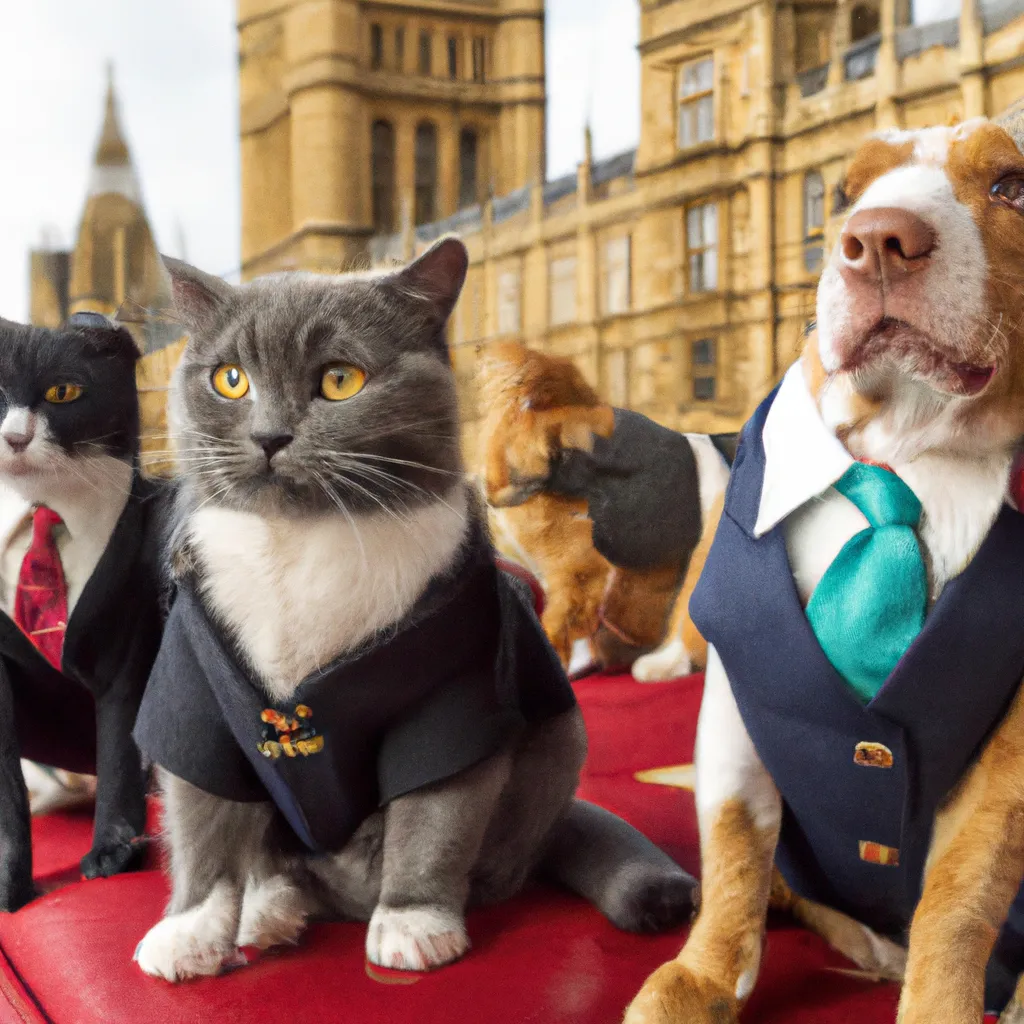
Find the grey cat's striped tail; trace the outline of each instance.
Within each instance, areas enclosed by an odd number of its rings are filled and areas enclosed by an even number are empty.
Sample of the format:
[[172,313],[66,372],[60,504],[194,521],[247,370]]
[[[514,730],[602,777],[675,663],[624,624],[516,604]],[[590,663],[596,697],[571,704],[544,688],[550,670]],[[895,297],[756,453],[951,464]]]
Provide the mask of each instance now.
[[542,874],[590,901],[617,927],[630,932],[657,932],[684,924],[692,915],[700,898],[698,882],[647,838],[627,823],[608,811],[582,800],[575,800],[568,811],[554,828],[549,846],[541,865]]

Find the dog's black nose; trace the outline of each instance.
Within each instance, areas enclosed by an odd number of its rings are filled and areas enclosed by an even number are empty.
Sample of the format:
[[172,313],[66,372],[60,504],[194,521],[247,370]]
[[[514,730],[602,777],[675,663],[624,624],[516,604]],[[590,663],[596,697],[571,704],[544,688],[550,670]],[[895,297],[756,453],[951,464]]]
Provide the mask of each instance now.
[[262,433],[258,434],[252,434],[252,440],[264,450],[268,462],[281,450],[289,445],[293,440],[293,435],[286,433],[277,433],[273,434]]

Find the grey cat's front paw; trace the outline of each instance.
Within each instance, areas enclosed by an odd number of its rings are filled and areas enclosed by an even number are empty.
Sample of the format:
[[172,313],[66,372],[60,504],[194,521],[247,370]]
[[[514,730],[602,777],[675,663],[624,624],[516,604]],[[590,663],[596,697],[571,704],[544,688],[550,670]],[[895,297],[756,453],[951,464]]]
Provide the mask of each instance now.
[[458,959],[468,951],[470,944],[462,916],[439,907],[425,906],[396,909],[378,905],[374,912],[369,925],[366,947],[367,958],[376,965],[397,970],[425,971],[446,965]]
[[280,945],[296,945],[305,929],[309,908],[303,893],[287,878],[277,876],[260,882],[252,882],[246,887],[237,944],[240,948],[250,946],[263,950]]
[[237,949],[234,941],[236,926],[204,904],[186,912],[166,917],[151,928],[136,949],[134,959],[146,974],[172,982],[219,974],[228,969],[245,965],[248,959]]

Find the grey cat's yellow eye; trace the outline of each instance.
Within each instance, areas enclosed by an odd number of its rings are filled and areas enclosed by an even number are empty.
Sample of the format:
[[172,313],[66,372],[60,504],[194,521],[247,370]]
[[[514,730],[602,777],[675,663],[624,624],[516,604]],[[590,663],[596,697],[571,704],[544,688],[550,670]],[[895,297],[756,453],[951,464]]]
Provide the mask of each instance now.
[[83,387],[73,384],[59,384],[51,387],[45,392],[44,397],[47,402],[54,404],[64,404],[72,402],[79,398],[83,393]]
[[342,401],[352,397],[362,390],[366,381],[366,373],[360,369],[352,366],[338,365],[327,369],[322,376],[320,390],[322,396],[329,401]]
[[211,381],[214,390],[223,397],[234,400],[244,397],[249,391],[249,380],[244,370],[236,364],[225,364],[218,367],[214,372]]

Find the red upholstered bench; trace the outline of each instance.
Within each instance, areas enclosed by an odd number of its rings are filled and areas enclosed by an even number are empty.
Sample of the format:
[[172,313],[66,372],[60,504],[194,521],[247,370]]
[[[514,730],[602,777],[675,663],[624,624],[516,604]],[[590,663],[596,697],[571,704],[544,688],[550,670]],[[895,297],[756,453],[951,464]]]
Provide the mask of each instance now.
[[[475,1024],[614,1024],[647,973],[678,950],[683,932],[651,938],[619,933],[583,902],[560,892],[538,888],[507,905],[470,914],[469,925],[474,947],[464,961],[426,977],[387,972],[365,964],[363,924],[314,925],[298,949],[270,954],[232,975],[174,986],[143,976],[131,960],[136,943],[161,914],[168,892],[158,869],[94,882],[77,882],[77,862],[89,845],[90,816],[65,814],[38,819],[34,826],[37,877],[49,893],[16,914],[0,916],[0,1024],[199,1024],[249,1024],[279,1020],[396,1024],[466,1021]],[[698,849],[689,769],[701,682],[699,676],[669,684],[641,685],[626,677],[594,677],[575,684],[591,735],[591,753],[580,792],[617,812],[643,829],[690,870],[697,869]],[[893,1024],[897,997],[896,986],[870,983],[813,935],[783,923],[770,931],[763,975],[744,1020],[764,1024]]]

